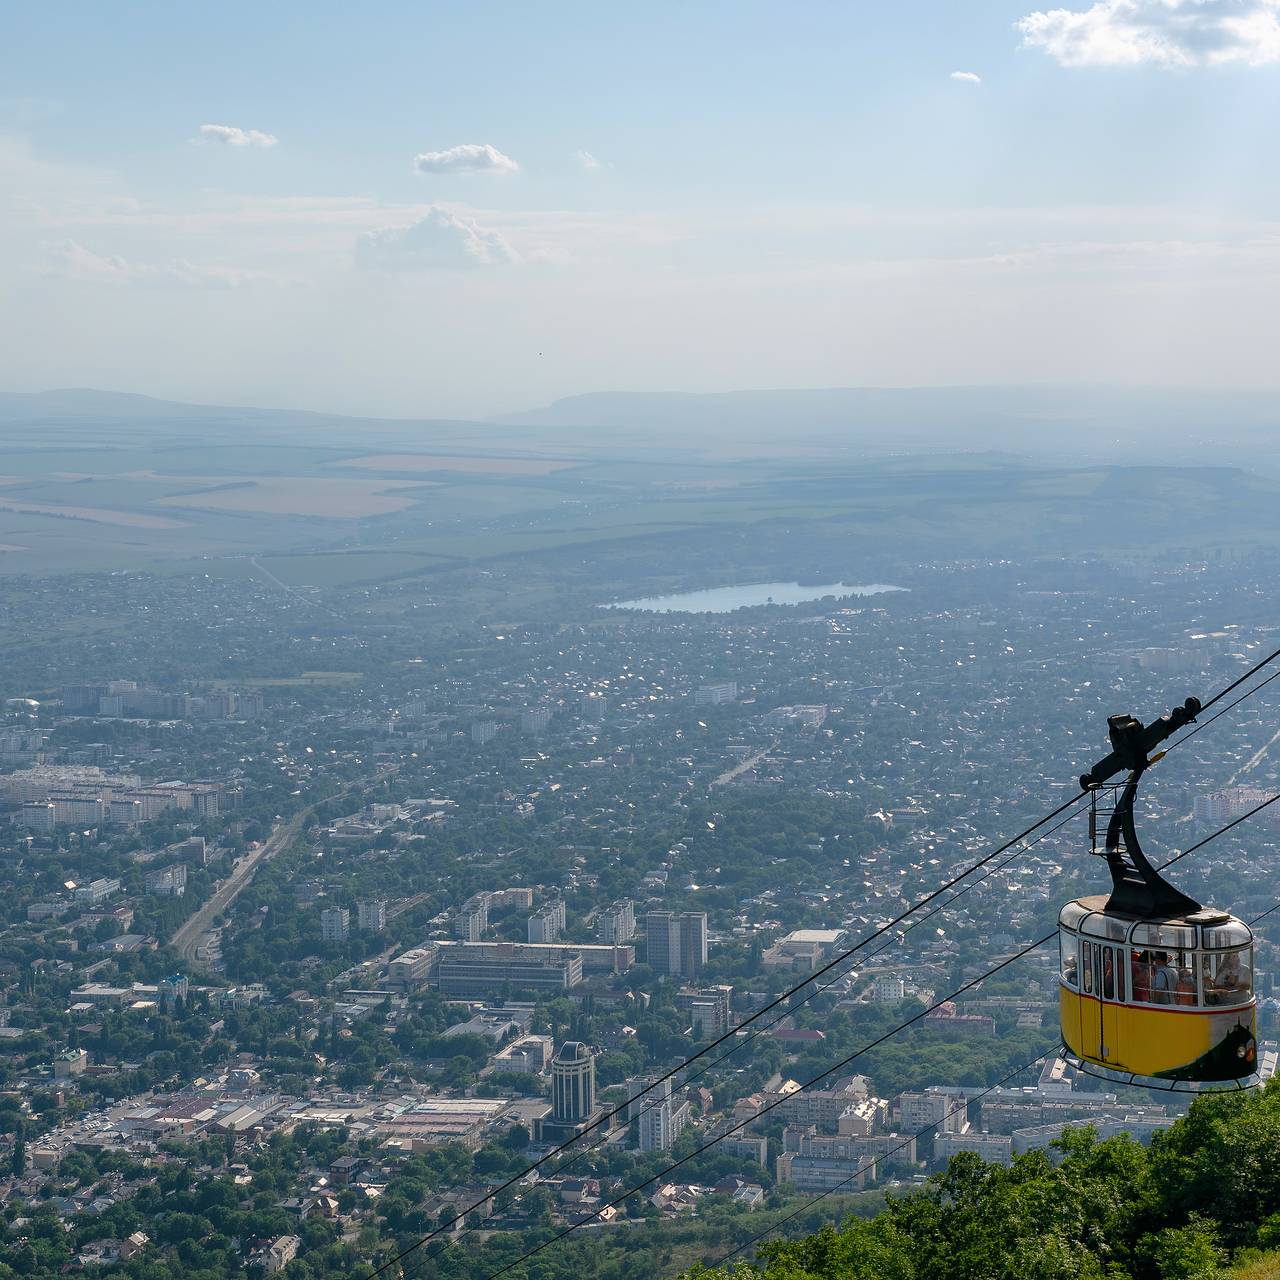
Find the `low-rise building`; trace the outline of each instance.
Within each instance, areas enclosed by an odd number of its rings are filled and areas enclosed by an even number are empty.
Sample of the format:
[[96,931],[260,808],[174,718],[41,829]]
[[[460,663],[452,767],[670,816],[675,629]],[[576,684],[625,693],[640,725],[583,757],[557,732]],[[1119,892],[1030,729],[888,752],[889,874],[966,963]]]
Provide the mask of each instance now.
[[438,953],[435,947],[420,947],[407,950],[389,962],[387,972],[387,984],[397,991],[407,993],[419,991],[429,984],[433,976]]
[[494,1069],[498,1072],[541,1074],[545,1072],[551,1061],[554,1043],[552,1037],[543,1035],[524,1035],[505,1046],[494,1056]]
[[801,929],[788,934],[764,952],[760,960],[765,967],[798,972],[812,972],[818,969],[842,947],[848,934],[842,929],[829,930]]
[[971,1130],[961,1133],[943,1133],[934,1138],[934,1158],[937,1163],[943,1164],[959,1152],[971,1152],[990,1162],[1009,1166],[1012,1162],[1012,1140],[1010,1136],[986,1133]]
[[82,1048],[64,1050],[54,1058],[53,1069],[55,1079],[62,1080],[70,1079],[83,1075],[88,1064],[88,1053]]

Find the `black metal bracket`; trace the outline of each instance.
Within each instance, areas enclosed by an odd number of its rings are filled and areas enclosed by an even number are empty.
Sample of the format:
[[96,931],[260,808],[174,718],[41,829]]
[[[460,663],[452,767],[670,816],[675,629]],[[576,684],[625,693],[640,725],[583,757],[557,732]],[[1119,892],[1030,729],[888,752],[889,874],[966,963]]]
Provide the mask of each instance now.
[[1132,715],[1114,715],[1107,721],[1113,751],[1079,779],[1083,789],[1094,793],[1095,817],[1090,826],[1096,828],[1097,793],[1114,774],[1126,768],[1130,775],[1114,805],[1107,825],[1104,852],[1112,875],[1113,889],[1106,909],[1133,916],[1163,919],[1194,913],[1201,905],[1166,881],[1145,856],[1136,833],[1134,809],[1138,785],[1149,764],[1148,751],[1183,726],[1192,722],[1202,706],[1197,698],[1188,698],[1185,703],[1146,727]]
[[1079,778],[1082,790],[1091,790],[1121,771],[1146,768],[1148,764],[1148,755],[1152,748],[1186,725],[1194,722],[1201,709],[1201,702],[1196,697],[1188,697],[1183,704],[1145,727],[1132,715],[1115,715],[1108,718],[1108,732],[1114,750]]

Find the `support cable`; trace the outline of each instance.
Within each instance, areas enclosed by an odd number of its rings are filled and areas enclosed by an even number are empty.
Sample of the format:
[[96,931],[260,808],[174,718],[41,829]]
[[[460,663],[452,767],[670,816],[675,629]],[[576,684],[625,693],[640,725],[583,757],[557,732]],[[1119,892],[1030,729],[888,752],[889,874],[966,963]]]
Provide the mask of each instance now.
[[[633,1195],[665,1177],[725,1139],[732,1136],[795,1095],[794,1091],[767,1104],[752,1116],[739,1122],[651,1176],[634,1185],[594,1210],[488,1275],[485,1280],[495,1280],[593,1221],[607,1209],[616,1208]],[[956,990],[901,1022],[882,1035],[842,1058],[830,1067],[800,1084],[798,1092],[807,1091],[940,1008],[945,1003],[955,1000],[997,973],[1057,938],[1056,929],[994,964],[983,973],[959,986]],[[1162,864],[1162,870],[1215,840],[1257,813],[1280,800],[1278,793]]]
[[[740,1032],[765,1015],[780,1006],[870,944],[886,934],[923,907],[928,905],[977,871],[982,869],[1024,839],[1067,811],[1081,805],[1087,797],[1087,793],[1070,798],[1016,835],[914,903],[892,920],[873,931],[853,946],[835,957],[825,965],[773,999],[767,1004],[683,1061],[662,1074],[631,1098],[597,1118],[584,1132],[604,1126],[630,1108],[631,1104],[731,1039],[735,1039]],[[393,1267],[400,1266],[405,1258],[452,1228],[460,1221],[464,1221],[468,1214],[484,1202],[511,1188],[548,1163],[581,1142],[582,1135],[578,1135],[553,1148],[517,1174],[510,1177],[497,1187],[487,1196],[440,1223],[431,1231],[372,1270],[365,1280],[372,1280]],[[1247,671],[1231,682],[1201,706],[1201,712],[1213,706],[1263,668],[1280,657],[1280,648],[1252,665]],[[1211,718],[1210,722],[1259,689],[1280,673],[1276,672]],[[1165,867],[1208,842],[1206,839],[1164,865]],[[1198,727],[1169,746],[1168,751],[1198,731]],[[1225,831],[1257,810],[1253,810],[1223,829]],[[1021,952],[996,967],[1001,967],[1026,953]],[[1047,938],[1033,945],[1031,949],[1043,944]],[[970,989],[967,984],[960,992]],[[910,1021],[917,1021],[923,1014]],[[996,971],[992,969],[985,977]],[[870,1044],[866,1049],[875,1048]]]

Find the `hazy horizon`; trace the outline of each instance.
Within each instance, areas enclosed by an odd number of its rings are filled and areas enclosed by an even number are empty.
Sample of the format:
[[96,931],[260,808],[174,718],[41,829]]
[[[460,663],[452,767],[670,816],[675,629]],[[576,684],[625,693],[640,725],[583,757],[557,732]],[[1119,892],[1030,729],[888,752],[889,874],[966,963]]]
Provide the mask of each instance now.
[[960,8],[926,0],[912,8],[806,12],[772,3],[627,15],[570,4],[548,12],[382,9],[376,20],[311,21],[299,6],[229,7],[214,25],[177,13],[107,13],[85,4],[14,14],[3,53],[0,131],[0,384],[22,390],[89,385],[179,400],[416,417],[493,417],[596,391],[1045,384],[1280,389],[1272,348],[1277,176],[1263,163],[1277,98],[1280,22],[1269,0],[1222,6],[1125,0],[1040,10],[1034,0],[987,0]]

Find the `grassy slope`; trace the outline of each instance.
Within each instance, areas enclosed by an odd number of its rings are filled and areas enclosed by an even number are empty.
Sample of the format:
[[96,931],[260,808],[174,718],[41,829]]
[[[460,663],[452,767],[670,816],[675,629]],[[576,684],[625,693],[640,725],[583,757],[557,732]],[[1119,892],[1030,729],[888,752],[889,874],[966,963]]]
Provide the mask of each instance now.
[[1232,1280],[1280,1280],[1280,1252],[1270,1252],[1252,1261],[1239,1264],[1225,1273]]

